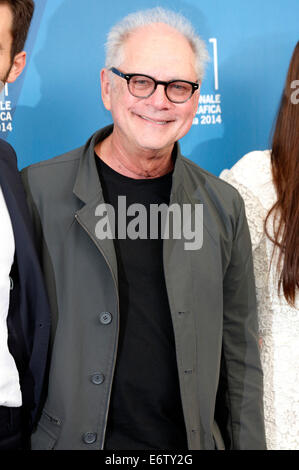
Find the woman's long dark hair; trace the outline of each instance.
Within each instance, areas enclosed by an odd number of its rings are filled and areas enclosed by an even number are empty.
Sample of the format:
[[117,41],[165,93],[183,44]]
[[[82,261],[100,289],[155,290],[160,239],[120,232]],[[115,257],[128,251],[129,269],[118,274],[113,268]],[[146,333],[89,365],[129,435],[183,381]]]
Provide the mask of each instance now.
[[[299,97],[298,87],[299,83],[299,41],[296,46],[290,63],[285,86],[276,121],[272,142],[272,152],[271,157],[273,181],[277,194],[277,201],[268,213],[265,222],[265,232],[274,244],[274,251],[279,248],[279,254],[277,268],[279,274],[278,291],[282,288],[285,297],[290,306],[295,304],[296,290],[299,286],[299,105],[298,101]],[[274,214],[273,223],[274,237],[270,236],[266,227],[270,214]]]

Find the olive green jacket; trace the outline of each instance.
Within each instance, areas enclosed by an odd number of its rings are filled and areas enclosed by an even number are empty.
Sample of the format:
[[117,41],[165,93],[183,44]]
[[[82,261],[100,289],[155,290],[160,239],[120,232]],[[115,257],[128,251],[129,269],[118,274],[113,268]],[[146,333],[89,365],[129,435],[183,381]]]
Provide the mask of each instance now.
[[[173,150],[176,156],[170,204],[203,204],[203,246],[197,250],[184,250],[184,239],[164,239],[164,272],[174,330],[181,397],[187,433],[189,449],[219,449],[224,447],[232,449],[265,449],[262,396],[262,373],[259,356],[256,303],[250,238],[242,199],[235,189],[181,156],[178,143]],[[44,407],[37,429],[32,438],[32,449],[79,449],[94,450],[103,448],[118,343],[119,309],[117,263],[113,239],[98,240],[95,231],[97,222],[96,207],[104,202],[94,157],[94,145],[112,132],[112,126],[108,126],[93,135],[85,146],[50,160],[33,165],[23,170],[22,175],[35,225],[44,273],[52,310],[53,324],[49,381]]]

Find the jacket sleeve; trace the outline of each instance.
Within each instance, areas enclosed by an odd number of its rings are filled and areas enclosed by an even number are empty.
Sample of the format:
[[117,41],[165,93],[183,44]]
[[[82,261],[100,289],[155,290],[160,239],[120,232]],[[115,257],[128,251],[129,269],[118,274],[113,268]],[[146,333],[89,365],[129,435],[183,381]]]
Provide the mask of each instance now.
[[39,212],[32,190],[30,182],[30,168],[28,167],[21,171],[21,175],[26,195],[27,203],[32,220],[34,231],[35,240],[39,258],[43,273],[51,311],[51,327],[50,350],[52,349],[58,319],[58,308],[56,286],[54,271],[51,259],[46,241],[43,232],[41,218]]
[[25,190],[27,206],[30,214],[32,223],[33,225],[34,235],[36,246],[41,263],[42,261],[42,243],[43,239],[42,232],[41,223],[38,211],[35,202],[34,202],[29,182],[28,168],[24,168],[20,173],[22,179],[24,190]]
[[263,410],[263,378],[258,345],[258,329],[256,300],[252,258],[251,242],[245,212],[243,200],[239,197],[240,209],[233,240],[230,261],[224,274],[223,291],[223,338],[221,371],[217,399],[217,405],[218,421],[227,447],[231,449],[266,449]]

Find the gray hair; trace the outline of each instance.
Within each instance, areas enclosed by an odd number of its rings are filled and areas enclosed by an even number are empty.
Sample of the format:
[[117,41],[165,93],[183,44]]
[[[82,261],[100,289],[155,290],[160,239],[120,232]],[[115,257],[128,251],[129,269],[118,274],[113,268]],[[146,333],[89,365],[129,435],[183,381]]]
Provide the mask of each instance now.
[[195,55],[195,66],[198,79],[201,81],[204,75],[205,65],[209,58],[205,43],[196,33],[191,23],[181,14],[159,7],[155,8],[136,12],[128,15],[111,28],[107,38],[106,49],[106,68],[117,67],[121,65],[124,57],[124,53],[123,46],[125,41],[132,32],[138,28],[157,23],[163,23],[173,28],[183,35],[188,41]]

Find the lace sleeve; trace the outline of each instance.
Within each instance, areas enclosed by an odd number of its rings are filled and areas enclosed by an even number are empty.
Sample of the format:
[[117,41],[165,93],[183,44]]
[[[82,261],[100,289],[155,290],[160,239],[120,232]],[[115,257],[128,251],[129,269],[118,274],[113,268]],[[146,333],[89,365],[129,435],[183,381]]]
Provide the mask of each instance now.
[[266,215],[266,211],[263,207],[258,198],[254,195],[250,189],[243,184],[237,181],[233,175],[230,170],[224,170],[219,177],[236,188],[244,200],[247,219],[251,237],[252,246],[253,252],[258,247],[260,243],[263,236],[264,230],[264,222]]

